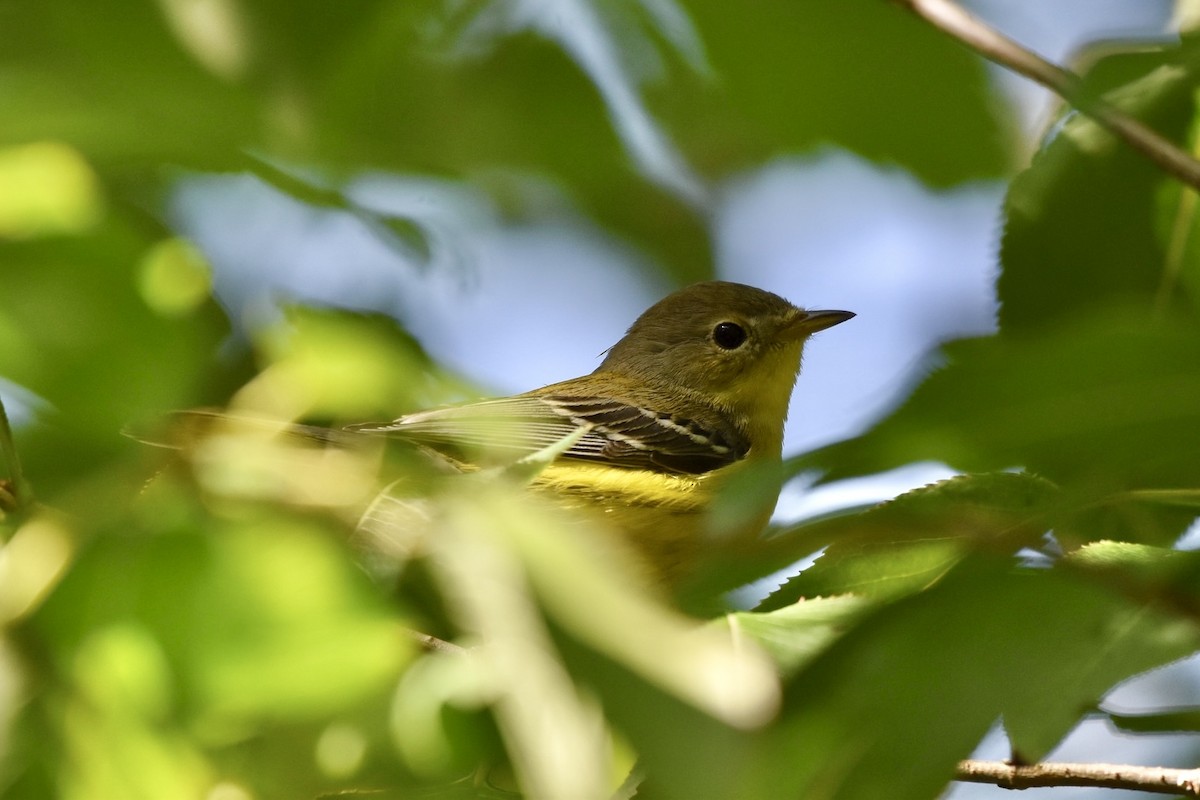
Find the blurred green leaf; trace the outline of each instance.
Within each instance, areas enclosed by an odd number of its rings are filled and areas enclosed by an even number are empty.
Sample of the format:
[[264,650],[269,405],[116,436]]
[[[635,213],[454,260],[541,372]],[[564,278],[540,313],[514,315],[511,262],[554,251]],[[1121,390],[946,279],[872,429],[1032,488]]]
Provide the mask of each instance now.
[[[478,485],[473,499],[465,492],[452,503],[438,531],[429,540],[442,585],[464,634],[480,646],[471,656],[481,661],[475,675],[485,683],[476,691],[491,703],[520,784],[534,797],[603,798],[612,790],[607,785],[607,751],[602,717],[596,704],[578,692],[557,653],[531,590],[519,538],[526,526],[535,537],[549,524],[548,517],[539,519],[532,507],[517,515],[504,494]],[[553,738],[558,757],[545,759],[541,748]]]
[[[696,60],[695,42],[688,46],[685,14],[668,30],[649,10],[627,15],[620,7],[577,3],[578,25],[546,27],[542,15],[504,21],[520,7],[499,5],[482,21],[458,20],[476,35],[494,22],[489,35],[465,41],[455,26],[453,5],[430,1],[400,4],[363,0],[332,7],[310,0],[284,8],[275,3],[211,4],[208,19],[176,1],[133,8],[111,0],[84,5],[9,4],[0,36],[0,99],[9,112],[0,123],[0,144],[52,139],[69,142],[100,167],[135,176],[163,162],[218,172],[242,168],[246,151],[297,161],[320,162],[331,179],[370,170],[447,175],[488,184],[498,170],[550,175],[562,181],[587,212],[651,250],[681,278],[698,279],[711,274],[705,232],[694,206],[675,195],[689,179],[664,178],[665,189],[648,188],[645,175],[654,169],[638,151],[650,139],[679,163],[662,168],[660,178],[687,170],[663,133],[641,106],[637,72],[641,54],[661,43],[663,56],[675,60],[675,47],[693,47],[679,63]],[[430,243],[403,219],[367,213],[367,221],[405,251],[420,254]]]
[[941,186],[1002,174],[1012,161],[1011,133],[1001,118],[982,60],[903,10],[875,0],[811,0],[801,3],[760,4],[742,13],[731,13],[729,5],[713,0],[693,0],[687,4],[707,45],[717,85],[700,85],[679,74],[655,98],[670,128],[680,136],[684,148],[706,173],[725,174],[781,151],[806,151],[833,143],[881,164],[899,164],[931,184]]
[[0,278],[6,287],[0,302],[0,375],[35,393],[46,405],[37,409],[40,425],[19,435],[26,471],[44,498],[51,498],[105,460],[128,453],[133,444],[119,435],[129,421],[176,407],[213,400],[212,393],[221,389],[223,365],[214,362],[213,353],[229,329],[226,319],[209,298],[193,306],[191,312],[162,314],[150,307],[138,290],[138,264],[162,241],[111,215],[94,234],[72,238],[53,238],[0,243]]
[[379,606],[340,549],[321,531],[281,520],[273,525],[262,521],[221,535],[208,580],[215,585],[198,589],[208,599],[209,621],[197,620],[188,632],[196,681],[195,689],[202,714],[197,724],[225,725],[229,721],[328,714],[388,683],[403,662],[409,646],[396,619]]
[[1023,467],[1092,499],[1117,489],[1189,487],[1200,481],[1194,454],[1200,446],[1200,341],[1195,324],[1174,318],[1147,320],[1140,312],[1100,307],[1083,318],[1045,329],[1039,336],[990,337],[953,342],[943,347],[946,365],[932,373],[896,411],[866,435],[827,447],[800,459],[795,466],[821,466],[828,480],[873,473],[920,460],[939,460],[964,471],[981,472]]
[[1158,504],[1187,509],[1200,509],[1200,489],[1136,490],[1128,493],[1126,499]]
[[[259,514],[246,520],[157,534],[109,532],[85,545],[59,585],[21,630],[22,640],[37,654],[44,693],[37,702],[49,719],[60,757],[78,765],[78,796],[161,796],[165,793],[204,794],[233,766],[229,754],[264,737],[289,741],[288,726],[325,723],[333,714],[348,714],[385,691],[396,678],[412,647],[395,612],[387,609],[329,532],[313,522]],[[311,756],[293,761],[293,789],[306,783],[311,794],[320,783],[318,765]],[[244,778],[252,783],[281,777],[264,763]],[[65,704],[61,717],[54,704]]]
[[458,653],[431,653],[417,660],[406,672],[395,694],[391,712],[391,725],[393,738],[401,755],[417,775],[444,779],[459,774],[469,773],[489,758],[477,727],[460,724],[464,715],[485,707],[495,691],[487,672],[485,663],[469,650]]
[[20,146],[0,149],[0,238],[25,238],[57,234],[83,233],[94,227],[101,218],[103,206],[98,179],[91,167],[76,150],[60,143],[48,142],[36,142]]
[[[174,701],[187,710],[192,722],[217,734],[266,720],[320,715],[366,692],[395,673],[404,658],[407,643],[398,624],[381,606],[329,536],[311,523],[265,518],[253,522],[159,536],[105,536],[82,551],[76,564],[39,613],[35,623],[61,662],[67,664],[92,631],[129,620],[145,628],[173,669]],[[105,585],[116,570],[126,577],[121,586]]]
[[181,46],[157,4],[83,3],[73,2],[59,4],[7,3],[0,32],[0,101],[8,111],[0,122],[0,143],[18,144],[33,140],[55,139],[69,142],[97,164],[175,162],[207,167],[228,166],[238,147],[253,139],[270,119],[262,114],[244,88],[214,75]]
[[[11,424],[1,397],[0,400],[0,476],[0,523],[6,523],[9,515],[22,512],[32,501],[32,488],[25,477],[19,454],[14,441]],[[0,528],[0,542],[7,541],[9,532],[6,528]]]
[[340,421],[395,417],[399,411],[442,404],[465,390],[465,384],[437,370],[417,341],[388,316],[337,309],[294,306],[284,309],[284,320],[260,333],[257,344],[265,363],[262,373],[235,398],[235,406],[288,419],[307,417]]
[[592,688],[603,702],[606,716],[636,750],[639,772],[645,777],[638,788],[638,797],[665,798],[669,800],[718,800],[735,796],[750,798],[744,780],[745,770],[756,742],[753,733],[726,725],[631,669],[590,648],[583,647],[564,635],[563,650],[566,661],[581,684]]
[[163,653],[150,633],[138,627],[120,624],[97,629],[85,640],[75,658],[74,669],[77,695],[67,702],[62,721],[69,766],[61,781],[65,798],[108,798],[197,795],[204,792],[211,781],[210,767],[192,743],[178,730],[163,734],[162,724],[169,715],[169,674]]
[[[777,685],[767,660],[756,648],[714,630],[704,629],[659,604],[635,579],[637,566],[623,550],[579,519],[561,516],[558,509],[537,504],[537,498],[514,495],[505,482],[495,480],[460,482],[425,541],[459,625],[470,638],[484,642],[479,653],[490,685],[487,690],[519,778],[531,793],[547,796],[595,796],[607,772],[604,743],[596,740],[594,704],[572,691],[561,655],[551,639],[539,605],[557,629],[595,654],[589,660],[610,659],[651,685],[727,725],[748,728],[767,723],[775,705]],[[538,755],[547,736],[553,736],[562,755],[554,762],[541,761]],[[637,729],[628,733],[640,754],[643,742]],[[531,716],[531,702],[541,710]]]
[[[129,422],[204,403],[335,424],[454,400],[464,394],[392,320],[337,310],[292,308],[253,338],[260,371],[212,298],[205,256],[173,229],[166,198],[179,176],[248,169],[305,204],[350,213],[407,258],[436,267],[442,238],[419,217],[379,212],[342,188],[379,174],[460,181],[488,194],[509,223],[583,214],[682,281],[710,275],[714,186],[780,156],[831,144],[908,170],[935,187],[1003,174],[1014,149],[981,60],[900,10],[874,0],[782,4],[745,13],[708,0],[534,2],[170,0],[0,4],[0,247],[0,375],[21,407],[15,442],[40,499],[70,514],[4,520],[17,530],[0,552],[1,687],[21,687],[19,720],[3,730],[2,792],[14,797],[608,796],[638,760],[642,797],[931,797],[1001,713],[1023,758],[1044,754],[1114,682],[1197,647],[1196,559],[1134,542],[1167,543],[1196,512],[1200,335],[1183,314],[1146,322],[1156,292],[1182,308],[1197,285],[1194,202],[1085,121],[1070,117],[1010,193],[1003,255],[1003,336],[948,344],[945,365],[873,432],[810,457],[832,479],[933,458],[976,472],[863,512],[807,521],[744,556],[715,551],[700,608],[720,591],[827,546],[819,562],[753,611],[705,625],[666,607],[613,546],[482,475],[438,482],[406,455],[350,446],[337,434],[255,420],[222,426],[165,465],[117,434]],[[1175,137],[1192,118],[1191,75],[1162,59],[1191,59],[1188,37],[1178,52],[1099,62],[1087,79]],[[387,569],[366,570],[346,542],[367,499],[393,478],[396,503]],[[1049,528],[1068,552],[1051,570],[1016,569],[1011,554]],[[466,655],[413,657],[408,621],[476,648]],[[773,496],[773,483],[752,474],[724,514]],[[788,699],[776,716],[777,679],[759,644],[789,676]]]
[[151,309],[166,317],[186,315],[194,311],[209,299],[212,287],[211,268],[197,247],[184,239],[169,239],[153,247],[142,261],[138,283],[141,297]]
[[[10,6],[0,50],[7,124],[0,124],[0,143],[51,137],[70,142],[98,163],[127,174],[164,161],[201,169],[237,169],[246,151],[323,164],[332,177],[373,169],[457,176],[488,186],[499,172],[547,175],[560,181],[589,215],[653,253],[681,281],[711,276],[705,220],[713,199],[688,162],[701,163],[708,178],[721,178],[762,159],[770,148],[806,149],[831,140],[878,161],[902,163],[937,185],[999,173],[1008,162],[1008,148],[980,61],[896,9],[861,0],[850,10],[827,1],[785,11],[730,16],[713,4],[579,2],[556,10],[554,25],[537,8],[487,2],[461,7],[435,2],[399,4],[360,0],[333,11],[310,0],[283,11],[272,3],[216,4],[206,20],[174,1],[130,11],[109,1],[70,11],[33,4]],[[405,250],[420,253],[429,243],[408,221],[382,216],[378,230]],[[713,62],[723,89],[713,89],[705,45],[715,50]],[[792,100],[780,100],[778,75],[790,75]]]
[[[1150,311],[1162,284],[1168,245],[1159,221],[1158,194],[1174,182],[1144,156],[1125,145],[1088,117],[1069,114],[1029,168],[1013,180],[1005,201],[1005,226],[999,255],[1003,267],[998,280],[1001,329],[1006,335],[1051,328],[1058,322],[1102,306],[1118,305]],[[1142,71],[1139,78],[1113,91],[1107,99],[1174,141],[1180,142],[1195,113],[1194,79],[1184,67],[1170,64],[1178,53],[1168,52],[1156,55],[1113,56],[1097,65],[1097,91],[1110,87],[1116,74],[1128,78],[1124,63],[1131,60]]]

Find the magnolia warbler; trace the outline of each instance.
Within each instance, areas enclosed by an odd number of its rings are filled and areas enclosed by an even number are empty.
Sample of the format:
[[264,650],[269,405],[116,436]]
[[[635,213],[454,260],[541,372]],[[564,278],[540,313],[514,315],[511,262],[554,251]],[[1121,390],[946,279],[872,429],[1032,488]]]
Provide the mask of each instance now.
[[663,298],[641,315],[593,373],[513,396],[421,411],[388,422],[349,426],[352,431],[400,437],[468,467],[485,456],[518,459],[543,450],[575,434],[575,439],[533,481],[533,487],[570,506],[598,511],[627,537],[661,579],[671,583],[686,574],[705,531],[705,514],[719,488],[738,472],[755,467],[776,484],[768,503],[740,523],[730,537],[756,536],[766,524],[776,501],[784,422],[806,339],[812,334],[852,318],[854,313],[836,310],[803,310],[774,294],[745,285],[716,281],[696,284]]

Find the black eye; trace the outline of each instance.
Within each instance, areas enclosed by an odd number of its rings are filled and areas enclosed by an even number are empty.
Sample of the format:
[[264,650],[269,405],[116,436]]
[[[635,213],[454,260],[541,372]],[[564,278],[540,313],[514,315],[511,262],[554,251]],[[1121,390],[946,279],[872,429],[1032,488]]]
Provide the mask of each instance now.
[[715,326],[712,334],[714,342],[721,348],[727,350],[735,350],[745,342],[747,335],[744,329],[738,324],[731,322],[721,322]]

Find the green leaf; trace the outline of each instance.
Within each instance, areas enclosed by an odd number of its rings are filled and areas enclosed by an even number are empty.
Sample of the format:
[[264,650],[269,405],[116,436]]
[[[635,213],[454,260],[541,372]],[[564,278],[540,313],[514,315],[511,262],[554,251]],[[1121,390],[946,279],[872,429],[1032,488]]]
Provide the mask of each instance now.
[[[778,698],[778,680],[766,656],[747,639],[702,626],[659,603],[638,579],[636,563],[603,529],[592,530],[585,520],[562,517],[559,509],[538,505],[537,498],[514,493],[502,480],[467,482],[453,488],[425,542],[438,580],[452,604],[451,613],[468,637],[488,643],[479,656],[493,685],[489,698],[523,788],[550,796],[588,797],[612,766],[606,762],[607,742],[599,736],[597,694],[607,717],[632,745],[658,793],[665,797],[715,798],[727,796],[734,779],[735,743],[747,741],[744,730],[768,723]],[[698,766],[699,755],[726,752],[726,763]],[[549,762],[541,757],[549,736],[562,756]]]
[[262,507],[230,523],[200,518],[196,507],[177,495],[153,495],[142,512],[159,528],[152,532],[127,519],[124,529],[94,531],[85,543],[75,531],[70,568],[42,605],[19,624],[20,647],[38,676],[38,691],[26,713],[41,724],[37,769],[71,775],[73,797],[154,797],[169,793],[201,796],[220,780],[241,785],[256,795],[312,796],[331,787],[330,761],[313,756],[322,729],[336,722],[355,729],[365,748],[372,717],[383,728],[387,696],[413,648],[398,615],[384,603],[327,528],[314,521],[270,514]]
[[[7,112],[0,122],[0,145],[49,139],[71,143],[104,172],[129,177],[141,184],[164,162],[200,170],[230,171],[244,168],[244,153],[251,152],[292,163],[316,163],[334,184],[363,172],[383,170],[471,180],[509,201],[508,213],[516,218],[538,213],[536,202],[511,189],[528,178],[560,180],[587,214],[642,245],[684,280],[711,276],[711,261],[698,198],[680,199],[679,183],[638,167],[637,141],[662,141],[661,152],[678,163],[659,172],[679,172],[684,161],[640,101],[647,51],[690,71],[703,61],[684,24],[668,29],[650,13],[604,13],[604,4],[578,3],[581,24],[555,31],[535,15],[514,30],[504,18],[518,10],[510,4],[490,15],[497,24],[491,38],[461,42],[453,30],[453,4],[350,0],[334,9],[321,2],[217,4],[210,16],[188,16],[186,2],[130,7],[114,0],[99,0],[83,9],[25,3],[8,8],[0,38],[0,98]],[[431,242],[405,219],[363,211],[362,219],[400,250],[420,258]],[[598,54],[611,57],[611,63],[593,64]]]
[[[584,2],[572,5],[574,25],[565,30],[546,27],[542,16],[525,17],[516,5],[496,3],[472,3],[457,14],[436,2],[385,5],[341,59],[328,61],[328,72],[313,90],[313,121],[321,125],[320,156],[327,164],[361,165],[467,179],[491,194],[509,218],[519,220],[544,214],[544,191],[530,191],[530,184],[561,183],[574,207],[645,250],[682,282],[712,277],[712,261],[703,213],[710,200],[680,199],[695,192],[678,190],[689,178],[658,180],[630,144],[634,140],[662,142],[662,172],[675,176],[681,157],[656,119],[641,112],[644,72],[658,73],[657,63],[691,73],[693,56],[678,56],[675,45],[641,14],[619,4]],[[379,102],[379,86],[404,102]],[[605,74],[605,84],[593,82],[599,70]]]
[[1055,326],[1034,337],[990,337],[957,341],[942,347],[946,365],[929,376],[899,408],[867,434],[803,456],[793,466],[820,466],[826,470],[825,480],[868,474],[923,460],[941,461],[963,471],[980,472],[1024,467],[1086,497],[1095,498],[1119,489],[1189,487],[1200,483],[1200,468],[1194,456],[1200,445],[1200,336],[1194,323],[1171,318],[1148,320],[1139,311],[1096,309],[1085,318]]
[[1063,566],[1086,576],[1099,586],[1122,598],[1129,608],[1105,622],[1102,635],[1094,638],[1090,659],[1081,658],[1073,670],[1054,675],[1039,685],[1041,696],[1032,695],[1007,705],[1004,724],[1016,751],[1027,763],[1039,759],[1055,746],[1072,719],[1122,679],[1193,653],[1200,645],[1196,620],[1200,618],[1200,592],[1196,590],[1200,567],[1200,554],[1122,542],[1098,542],[1088,544],[1064,558]]
[[1013,570],[1006,560],[976,557],[965,562],[928,590],[883,607],[844,634],[790,682],[782,722],[757,746],[758,769],[744,796],[923,799],[937,795],[952,777],[958,760],[967,756],[1000,714],[1004,714],[1023,758],[1038,759],[1071,728],[1105,690],[1131,674],[1182,656],[1200,645],[1196,627],[1119,597],[1091,582],[1050,570]]
[[[538,507],[535,498],[512,494],[512,487],[495,481],[490,485],[475,483],[461,486],[446,517],[446,526],[436,533],[437,546],[465,561],[464,550],[497,548],[496,557],[518,556],[527,580],[550,617],[574,638],[625,665],[699,709],[733,726],[752,727],[763,723],[772,713],[778,687],[768,665],[755,648],[742,648],[711,631],[695,629],[692,621],[657,602],[645,586],[631,576],[640,568],[631,555],[610,540],[614,532],[602,527],[588,531],[579,519],[557,516],[559,509]],[[492,604],[484,585],[471,588],[479,603]],[[608,610],[603,616],[591,612],[597,605]],[[466,541],[451,541],[447,528]],[[474,576],[459,576],[457,580],[475,580]]]
[[146,538],[107,533],[87,548],[36,617],[36,627],[60,663],[68,665],[93,634],[112,625],[135,624],[146,632],[170,667],[166,680],[175,687],[168,702],[173,714],[185,710],[190,721],[215,739],[270,720],[306,719],[327,714],[379,689],[398,671],[408,649],[397,620],[380,606],[362,577],[326,533],[311,524],[278,518]]
[[[1002,269],[998,283],[1001,329],[1007,334],[1050,328],[1059,320],[1080,315],[1100,306],[1122,305],[1150,310],[1157,298],[1165,266],[1167,242],[1159,222],[1158,193],[1174,182],[1144,155],[1131,149],[1090,118],[1075,113],[1067,118],[1029,168],[1013,180],[1005,201],[1005,227],[1000,250]],[[1098,64],[1098,90],[1113,82],[1112,72],[1128,78],[1123,62],[1131,61],[1141,71],[1138,77],[1106,96],[1114,105],[1136,116],[1174,142],[1180,142],[1194,114],[1194,79],[1183,67],[1166,65],[1178,54],[1169,52],[1152,55],[1116,56]]]
[[739,612],[728,614],[712,623],[719,628],[728,628],[732,636],[748,635],[761,645],[770,654],[785,676],[793,674],[812,660],[837,638],[840,633],[863,616],[868,603],[864,598],[848,595],[802,599],[769,612]]
[[1182,551],[1121,541],[1101,541],[1088,544],[1069,554],[1064,563],[1068,566],[1105,581],[1124,594],[1146,602],[1154,601],[1183,614],[1195,617],[1200,616],[1200,553],[1193,551]]
[[831,542],[815,563],[774,592],[760,605],[759,610],[780,609],[802,598],[849,592],[872,598],[886,598],[919,590],[935,582],[974,549],[1008,553],[1035,543],[1050,526],[1049,516],[1058,493],[1053,484],[1028,474],[996,473],[961,476],[900,495],[895,499],[858,514],[841,516],[795,528],[789,533]]
[[[133,445],[119,434],[128,422],[177,407],[215,401],[244,366],[235,359],[216,365],[211,355],[230,330],[226,319],[209,295],[192,294],[188,308],[152,306],[139,288],[144,260],[170,239],[154,225],[147,236],[145,221],[111,213],[97,231],[78,237],[36,239],[23,242],[0,242],[0,278],[5,288],[0,301],[0,375],[31,391],[45,403],[34,409],[38,424],[18,433],[26,473],[44,499],[54,498],[83,474],[129,452]],[[115,497],[81,499],[90,515],[114,502]]]
[[198,749],[180,729],[162,730],[169,715],[169,668],[161,649],[150,633],[136,625],[116,624],[93,631],[75,655],[74,674],[76,692],[63,702],[63,743],[65,768],[61,777],[65,796],[107,798],[200,795],[209,787],[211,767]]
[[1015,757],[1025,763],[1033,763],[1045,757],[1097,702],[1108,691],[1127,678],[1187,656],[1200,647],[1200,636],[1194,623],[1171,617],[1149,604],[1139,607],[1105,609],[1089,603],[1087,607],[1079,606],[1082,622],[1096,627],[1073,635],[1064,642],[1065,656],[1062,663],[1051,669],[1041,669],[1026,692],[1014,693],[1004,703],[1004,723]]
[[967,180],[1000,175],[1011,163],[1012,145],[982,60],[957,43],[894,5],[870,0],[821,0],[760,5],[751,13],[731,13],[727,4],[713,0],[698,0],[687,5],[707,46],[717,85],[689,85],[685,75],[671,83],[656,97],[670,128],[680,136],[684,148],[706,173],[727,172],[781,151],[807,151],[833,143],[881,164],[900,164],[929,183],[944,186]]
[[438,371],[418,342],[393,319],[381,314],[350,311],[341,309],[291,306],[284,309],[284,320],[260,333],[257,344],[266,364],[255,383],[239,394],[238,402],[254,409],[292,419],[303,416],[337,420],[360,420],[374,417],[389,418],[402,409],[422,408],[443,403],[466,389],[465,383]]
[[172,31],[169,16],[158,6],[99,2],[79,5],[25,3],[8,6],[0,39],[0,101],[8,111],[0,122],[0,143],[24,143],[31,140],[52,139],[69,142],[97,163],[125,162],[125,168],[162,160],[197,166],[229,166],[238,146],[254,139],[264,122],[249,93],[235,81],[224,80],[205,67]]
[[18,239],[59,234],[83,233],[93,228],[102,217],[103,203],[97,176],[78,151],[61,143],[38,142],[19,146],[0,149],[0,231],[0,237]]

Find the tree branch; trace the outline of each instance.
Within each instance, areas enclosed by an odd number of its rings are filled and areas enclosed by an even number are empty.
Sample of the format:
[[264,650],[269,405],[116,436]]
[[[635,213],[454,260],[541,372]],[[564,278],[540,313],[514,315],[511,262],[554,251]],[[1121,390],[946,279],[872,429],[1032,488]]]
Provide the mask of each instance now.
[[1010,69],[1052,91],[1148,158],[1166,172],[1187,185],[1200,189],[1200,161],[1141,122],[1097,97],[1089,95],[1078,75],[1047,60],[993,29],[961,8],[952,0],[891,0],[896,4],[912,12],[993,62]]
[[1061,787],[1065,786],[1124,789],[1166,794],[1200,797],[1200,769],[1181,769],[1093,763],[1048,763],[1018,766],[1006,762],[966,760],[959,763],[956,780],[992,784],[1009,789],[1022,789],[1038,787]]

